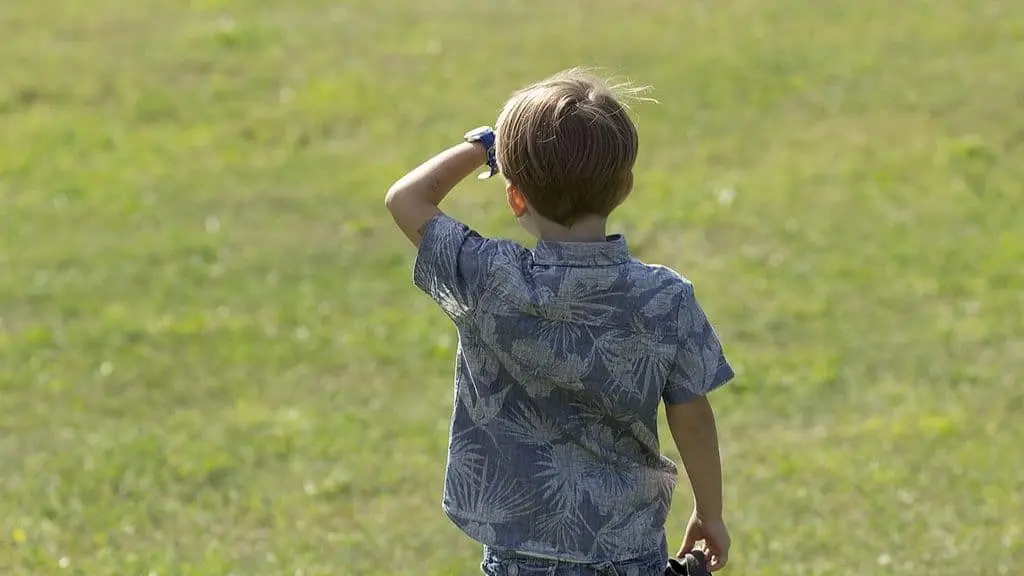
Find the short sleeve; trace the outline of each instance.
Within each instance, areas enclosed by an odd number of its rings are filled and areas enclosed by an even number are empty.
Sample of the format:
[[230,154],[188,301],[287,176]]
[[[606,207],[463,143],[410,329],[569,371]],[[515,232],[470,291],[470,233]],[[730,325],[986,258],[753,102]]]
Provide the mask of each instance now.
[[414,267],[414,283],[437,303],[452,320],[457,322],[468,315],[475,306],[486,283],[485,278],[489,263],[492,241],[482,237],[464,224],[440,212],[425,225]]
[[674,360],[669,372],[668,380],[663,395],[664,401],[668,404],[681,404],[705,395],[730,381],[735,375],[724,354],[720,339],[696,299],[692,285],[687,284],[680,301],[676,316],[679,339]]

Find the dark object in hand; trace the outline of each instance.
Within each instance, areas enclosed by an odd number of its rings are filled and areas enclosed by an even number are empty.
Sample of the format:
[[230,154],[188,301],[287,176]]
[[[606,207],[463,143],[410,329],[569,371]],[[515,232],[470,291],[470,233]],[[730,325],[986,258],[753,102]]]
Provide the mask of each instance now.
[[665,576],[710,576],[707,564],[707,559],[705,553],[700,550],[693,550],[681,558],[670,558],[665,572]]

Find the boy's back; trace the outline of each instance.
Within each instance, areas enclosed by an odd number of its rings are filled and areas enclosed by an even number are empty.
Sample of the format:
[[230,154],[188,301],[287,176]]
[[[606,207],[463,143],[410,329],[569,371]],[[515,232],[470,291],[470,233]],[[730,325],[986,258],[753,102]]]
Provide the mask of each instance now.
[[691,284],[668,268],[647,265],[631,258],[624,237],[612,236],[605,242],[540,242],[532,252],[510,241],[484,239],[447,215],[437,215],[425,227],[415,270],[415,282],[443,307],[459,327],[455,406],[443,508],[458,526],[485,545],[583,562],[629,560],[665,548],[664,525],[676,479],[676,465],[660,454],[656,421],[661,400],[679,404],[727,380],[732,375],[715,335],[695,300]]
[[[525,572],[564,576],[595,573],[662,574],[667,563],[665,524],[677,475],[674,463],[660,455],[656,418],[661,400],[696,499],[679,553],[690,551],[697,541],[705,540],[712,570],[726,565],[730,540],[722,516],[721,468],[714,415],[705,395],[733,377],[717,337],[685,279],[667,268],[646,265],[632,258],[622,236],[607,236],[607,218],[631,194],[638,143],[637,129],[611,86],[575,69],[517,91],[504,105],[495,131],[485,126],[465,134],[465,143],[451,147],[415,168],[391,187],[385,201],[397,224],[418,249],[414,282],[443,308],[459,329],[455,400],[443,505],[451,519],[470,536],[485,545],[483,571],[490,576]],[[501,173],[511,213],[539,242],[532,251],[510,241],[486,239],[440,211],[439,204],[454,186],[486,163],[485,179]]]

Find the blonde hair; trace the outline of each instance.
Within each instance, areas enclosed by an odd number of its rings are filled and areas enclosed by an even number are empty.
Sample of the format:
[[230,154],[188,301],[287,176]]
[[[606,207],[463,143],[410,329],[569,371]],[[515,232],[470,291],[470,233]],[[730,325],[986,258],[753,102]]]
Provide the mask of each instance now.
[[647,89],[624,84],[613,85],[585,69],[575,68],[560,73],[515,92],[505,105],[497,121],[497,159],[503,176],[521,192],[540,215],[558,224],[569,226],[585,215],[607,216],[627,197],[632,185],[632,172],[638,151],[638,134],[623,98],[639,98]]

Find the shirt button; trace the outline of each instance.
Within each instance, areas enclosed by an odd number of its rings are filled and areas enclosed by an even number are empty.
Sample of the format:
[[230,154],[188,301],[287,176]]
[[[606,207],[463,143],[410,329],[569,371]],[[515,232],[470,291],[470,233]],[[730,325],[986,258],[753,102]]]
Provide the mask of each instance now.
[[517,576],[519,571],[518,567],[519,566],[515,564],[511,564],[508,568],[507,572],[508,576]]

